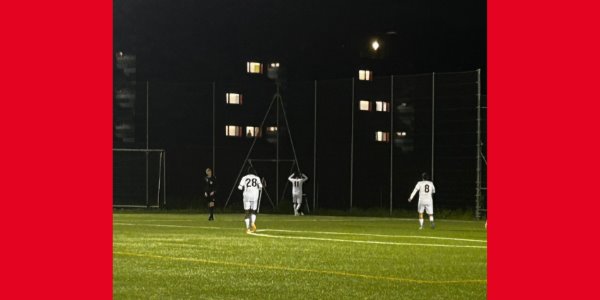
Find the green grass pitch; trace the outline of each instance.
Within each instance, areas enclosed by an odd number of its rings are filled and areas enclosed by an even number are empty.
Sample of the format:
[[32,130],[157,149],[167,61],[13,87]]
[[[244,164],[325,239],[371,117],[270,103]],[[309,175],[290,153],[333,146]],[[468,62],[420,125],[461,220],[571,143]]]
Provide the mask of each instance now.
[[424,230],[418,230],[418,219],[351,217],[303,216],[258,214],[256,234],[244,234],[243,214],[217,214],[214,222],[208,222],[206,214],[142,213],[114,213],[113,218],[113,294],[115,299],[485,299],[487,286],[487,235],[483,222],[468,221],[436,220],[436,229],[431,229],[426,218]]

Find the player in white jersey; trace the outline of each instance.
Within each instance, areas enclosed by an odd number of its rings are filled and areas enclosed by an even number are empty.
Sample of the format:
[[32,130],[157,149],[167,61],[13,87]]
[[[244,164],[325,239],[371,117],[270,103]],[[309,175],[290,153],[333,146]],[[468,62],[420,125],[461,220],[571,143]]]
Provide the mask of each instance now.
[[255,173],[252,168],[248,168],[248,175],[244,176],[241,180],[238,187],[239,190],[243,190],[243,202],[244,208],[246,215],[245,214],[246,233],[256,232],[256,224],[255,226],[257,207],[259,198],[259,194],[263,187],[260,178],[253,173]]
[[408,201],[411,202],[417,191],[419,191],[419,198],[418,207],[420,228],[418,229],[423,229],[424,220],[423,219],[423,213],[424,211],[428,214],[432,229],[435,228],[433,213],[433,200],[432,196],[435,192],[435,188],[433,182],[429,180],[429,175],[426,173],[422,173],[422,180],[417,183]]
[[304,213],[300,212],[300,208],[302,203],[302,186],[304,182],[308,180],[308,178],[305,174],[301,174],[302,178],[295,178],[295,173],[293,173],[289,176],[288,180],[293,184],[292,191],[292,195],[294,211],[295,216],[302,214]]

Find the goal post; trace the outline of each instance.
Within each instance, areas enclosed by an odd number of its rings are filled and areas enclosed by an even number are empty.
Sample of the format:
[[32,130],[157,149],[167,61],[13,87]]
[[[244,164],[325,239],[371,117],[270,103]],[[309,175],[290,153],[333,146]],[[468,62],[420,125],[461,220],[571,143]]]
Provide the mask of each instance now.
[[166,151],[163,149],[113,149],[113,208],[162,208],[166,207]]

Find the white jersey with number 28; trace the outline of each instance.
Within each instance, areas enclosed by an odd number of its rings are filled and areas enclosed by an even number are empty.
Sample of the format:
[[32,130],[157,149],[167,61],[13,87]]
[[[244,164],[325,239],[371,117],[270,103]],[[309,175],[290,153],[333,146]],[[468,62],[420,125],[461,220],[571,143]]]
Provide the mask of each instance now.
[[255,175],[250,174],[245,176],[241,179],[241,180],[239,184],[238,189],[243,190],[241,189],[245,190],[243,192],[244,198],[250,197],[256,199],[258,196],[259,190],[263,188],[261,181],[259,177]]

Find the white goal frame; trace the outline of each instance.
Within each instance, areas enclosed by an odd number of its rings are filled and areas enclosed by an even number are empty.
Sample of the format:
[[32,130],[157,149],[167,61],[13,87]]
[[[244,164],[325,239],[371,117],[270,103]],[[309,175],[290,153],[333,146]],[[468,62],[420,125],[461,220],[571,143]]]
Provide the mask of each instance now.
[[[118,148],[113,150],[113,154],[116,152],[139,152],[146,153],[146,165],[145,169],[146,177],[146,205],[129,205],[115,204],[113,199],[113,208],[155,208],[166,207],[167,200],[166,193],[166,150],[162,149],[128,149]],[[148,164],[149,166],[148,155],[148,154],[152,152],[159,152],[159,167],[157,183],[156,199],[156,203],[150,203],[150,192],[148,187],[150,178],[149,177],[149,171]],[[161,191],[162,193],[162,200],[161,197]]]

